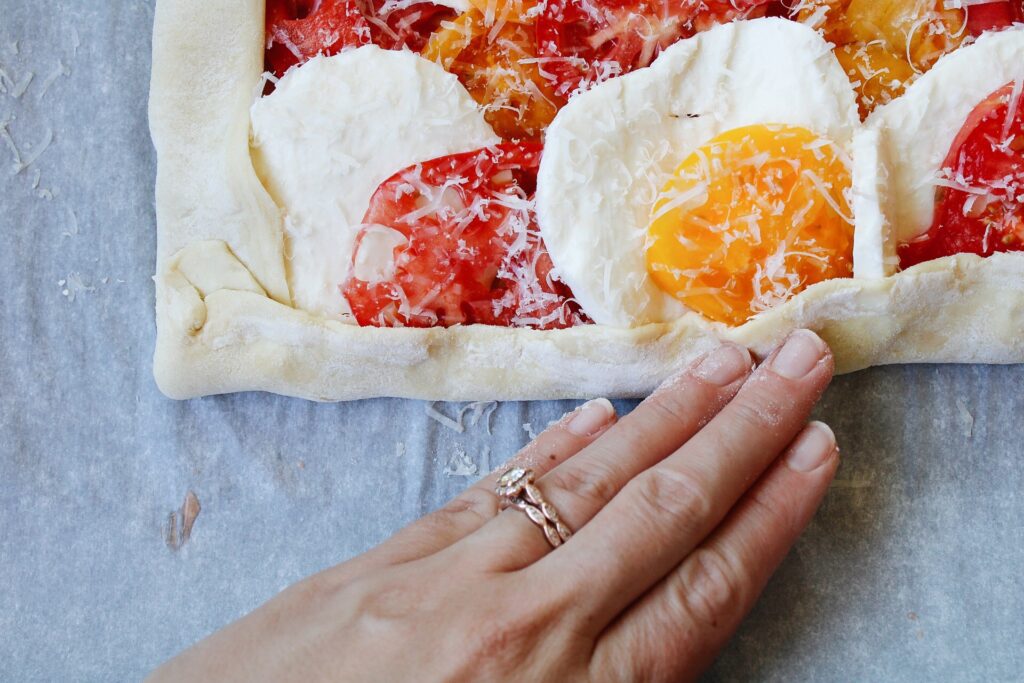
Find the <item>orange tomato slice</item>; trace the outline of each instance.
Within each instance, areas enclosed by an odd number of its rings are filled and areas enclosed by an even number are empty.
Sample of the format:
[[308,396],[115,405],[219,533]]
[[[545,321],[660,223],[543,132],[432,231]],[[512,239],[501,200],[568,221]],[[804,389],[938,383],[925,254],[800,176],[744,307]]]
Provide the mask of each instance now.
[[874,108],[899,96],[916,77],[931,68],[940,57],[960,46],[967,37],[965,9],[945,9],[944,0],[804,0],[795,13],[795,19],[823,31],[825,38],[836,45],[836,55],[857,90],[862,118],[866,117]]
[[803,128],[772,125],[755,125],[726,132],[696,150],[678,167],[653,208],[646,253],[647,269],[657,286],[711,320],[736,325],[783,302],[816,282],[852,275],[853,224],[846,194],[852,182],[847,157],[835,144]]
[[917,74],[909,63],[893,54],[889,49],[879,42],[870,43],[853,43],[836,47],[834,51],[837,58],[857,92],[859,111],[862,119],[867,117],[876,107],[886,104],[902,94],[908,84],[914,80]]
[[504,10],[498,10],[492,22],[484,12],[474,8],[451,21],[442,23],[441,28],[432,35],[422,56],[439,63],[447,70],[456,75],[474,99],[483,107],[485,118],[499,136],[509,140],[538,139],[565,101],[555,94],[541,73],[541,62],[538,58],[533,26],[502,18]]

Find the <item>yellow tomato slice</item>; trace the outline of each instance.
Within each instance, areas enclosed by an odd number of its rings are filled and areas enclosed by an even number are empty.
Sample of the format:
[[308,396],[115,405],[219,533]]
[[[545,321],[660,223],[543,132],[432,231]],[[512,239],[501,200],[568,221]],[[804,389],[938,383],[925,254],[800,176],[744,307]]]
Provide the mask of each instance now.
[[796,13],[796,20],[823,31],[825,38],[836,45],[836,54],[857,89],[862,117],[868,115],[874,108],[895,98],[920,74],[930,69],[941,56],[959,47],[967,36],[964,9],[945,9],[944,0],[803,0]]
[[653,208],[646,254],[648,272],[659,287],[711,320],[736,325],[785,301],[811,285],[824,280],[852,276],[853,224],[846,195],[851,183],[849,164],[840,147],[803,128],[774,125],[755,125],[726,132],[698,149],[678,167]]
[[499,19],[492,22],[477,9],[472,9],[450,22],[443,23],[441,28],[432,35],[423,56],[438,63],[457,76],[471,95],[484,109],[485,118],[498,135],[506,139],[538,139],[565,101],[555,95],[548,81],[541,76],[541,62],[537,57],[535,36],[533,26]]
[[896,53],[900,55],[919,71],[926,71],[943,55],[957,48],[966,36],[965,14],[963,9],[944,9],[944,0],[851,0],[846,11],[846,17],[855,40],[865,43],[881,39]]
[[797,21],[822,32],[827,40],[838,45],[846,44],[854,40],[845,16],[851,0],[802,0],[794,10],[793,18]]
[[876,41],[872,43],[855,43],[839,46],[835,49],[835,54],[857,92],[861,118],[866,118],[875,108],[891,101],[902,94],[906,87],[913,81],[917,74],[909,63],[895,55],[882,44]]

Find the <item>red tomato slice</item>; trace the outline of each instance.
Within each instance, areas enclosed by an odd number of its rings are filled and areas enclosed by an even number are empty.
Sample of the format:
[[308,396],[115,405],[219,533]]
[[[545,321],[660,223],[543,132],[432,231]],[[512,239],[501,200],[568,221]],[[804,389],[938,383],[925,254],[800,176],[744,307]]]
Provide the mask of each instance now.
[[985,3],[967,5],[967,27],[971,34],[976,36],[985,31],[1003,29],[1015,22],[1024,20],[1024,4],[1019,0],[997,0]]
[[613,0],[549,0],[543,7],[536,23],[536,33],[540,56],[546,60],[543,70],[556,89],[558,95],[564,97],[607,79],[647,65],[665,48],[677,41],[719,23],[766,14],[769,0]]
[[441,22],[454,18],[457,13],[450,8],[422,0],[358,0],[360,9],[369,24],[372,42],[382,48],[395,50],[407,48],[419,53],[425,47],[431,34],[440,27]]
[[359,325],[386,327],[423,327],[480,324],[554,329],[587,323],[566,286],[554,278],[552,263],[539,237],[533,210],[533,197],[542,147],[537,143],[506,143],[476,151],[442,157],[402,170],[383,183],[374,194],[357,240],[349,277],[341,288]]
[[320,54],[333,55],[348,47],[356,47],[372,43],[386,49],[409,49],[420,51],[441,22],[455,16],[455,12],[446,7],[421,0],[267,0],[266,19],[267,49],[265,59],[266,69],[280,77],[290,68]]
[[266,0],[266,24],[267,44],[264,68],[280,77],[290,68],[306,61],[319,54],[333,55],[348,47],[370,44],[371,35],[369,24],[355,3],[350,0]]
[[931,228],[924,235],[899,247],[900,264],[904,269],[922,262],[959,253],[970,253],[986,256],[999,252],[1024,250],[1024,91],[1012,82],[992,94],[975,108],[955,140],[942,168],[941,176],[944,181],[937,192],[935,217]]

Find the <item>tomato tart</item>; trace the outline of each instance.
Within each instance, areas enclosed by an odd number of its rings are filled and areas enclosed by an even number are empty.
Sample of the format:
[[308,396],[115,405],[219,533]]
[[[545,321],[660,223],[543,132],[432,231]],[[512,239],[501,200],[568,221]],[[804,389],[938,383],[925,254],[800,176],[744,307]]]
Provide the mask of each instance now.
[[385,395],[446,401],[642,396],[699,354],[727,339],[765,354],[795,328],[814,328],[833,346],[839,371],[904,362],[1024,363],[1024,24],[1019,1],[849,0],[157,0],[149,119],[158,156],[155,378],[174,399],[256,389],[329,402]]

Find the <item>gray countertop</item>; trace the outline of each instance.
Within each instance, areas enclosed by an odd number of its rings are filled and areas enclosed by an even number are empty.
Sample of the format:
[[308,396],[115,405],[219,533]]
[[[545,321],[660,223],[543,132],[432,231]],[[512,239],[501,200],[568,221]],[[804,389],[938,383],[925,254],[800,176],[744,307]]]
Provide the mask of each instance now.
[[[0,496],[0,679],[7,681],[135,681],[160,661],[259,604],[289,583],[368,548],[456,492],[528,440],[524,423],[541,427],[574,403],[500,404],[489,435],[483,420],[459,434],[428,417],[424,403],[392,399],[324,406],[270,395],[239,395],[176,403],[161,397],[152,380],[155,156],[148,138],[146,107],[153,0],[0,0]],[[709,681],[1018,680],[1024,677],[1024,462],[1024,367],[916,367],[878,368],[836,380],[817,414],[836,428],[845,462],[822,510],[769,587],[763,601],[707,677]],[[175,551],[168,542],[168,519],[192,490],[202,505],[189,541]],[[438,404],[437,409],[454,416],[462,406]]]

